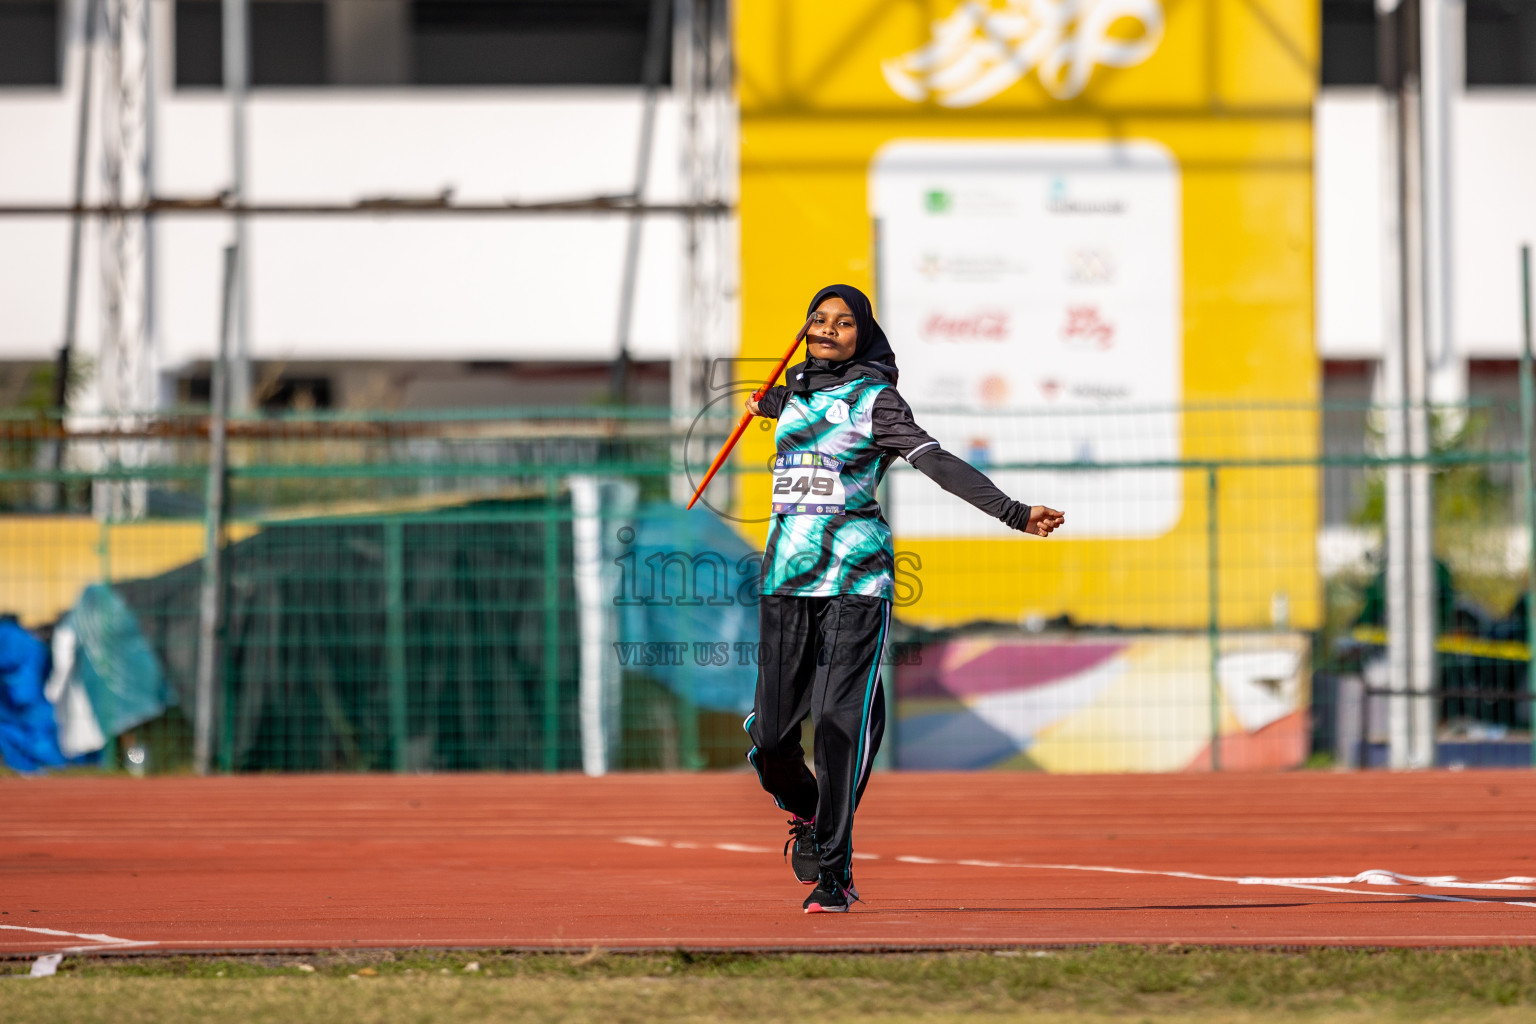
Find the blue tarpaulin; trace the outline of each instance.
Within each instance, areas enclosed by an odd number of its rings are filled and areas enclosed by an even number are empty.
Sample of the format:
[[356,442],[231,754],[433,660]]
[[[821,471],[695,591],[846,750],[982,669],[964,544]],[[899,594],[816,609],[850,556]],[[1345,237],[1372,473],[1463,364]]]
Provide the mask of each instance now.
[[47,646],[22,627],[13,616],[0,617],[0,759],[13,770],[29,772],[66,763],[66,757],[60,752],[53,705],[46,699],[45,689],[51,666],[51,657]]
[[716,515],[699,508],[689,511],[656,503],[641,508],[634,517],[634,537],[622,547],[620,586],[615,601],[621,611],[619,659],[628,670],[645,673],[702,710],[745,713],[751,710],[756,678],[755,651],[759,637],[757,592],[760,578],[760,554]]
[[59,676],[49,688],[56,653],[18,624],[14,617],[0,618],[0,758],[14,770],[28,772],[50,767],[93,762],[108,739],[162,715],[174,700],[159,660],[141,632],[136,616],[108,585],[89,585],[55,629]]
[[87,587],[65,620],[74,629],[78,642],[73,671],[79,674],[105,736],[115,736],[162,715],[168,706],[176,702],[158,658],[144,636],[134,613],[110,585],[96,584]]

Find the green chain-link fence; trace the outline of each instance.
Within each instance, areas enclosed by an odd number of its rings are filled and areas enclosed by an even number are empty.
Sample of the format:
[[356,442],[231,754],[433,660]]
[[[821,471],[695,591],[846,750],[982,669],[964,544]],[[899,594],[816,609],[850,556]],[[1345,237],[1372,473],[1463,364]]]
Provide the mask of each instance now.
[[[717,416],[681,426],[664,410],[489,411],[483,414],[316,416],[232,421],[211,738],[214,769],[232,771],[618,770],[741,766],[757,639],[753,592],[767,486],[765,435],[747,443],[710,496],[715,510],[677,508],[689,485],[678,456],[698,473],[735,416],[725,405]],[[885,673],[895,708],[884,755],[895,767],[1126,770],[1289,767],[1336,758],[1382,764],[1389,741],[1382,550],[1381,412],[1367,407],[1218,407],[1058,417],[949,416],[929,428],[1017,496],[1066,508],[1069,526],[1047,543],[1010,536],[900,463],[885,497],[897,536],[897,626]],[[105,761],[159,772],[189,769],[194,745],[208,438],[203,416],[164,414],[124,420],[6,420],[0,487],[0,605],[44,638],[51,634],[91,584],[108,583],[159,660],[173,707],[109,740]],[[1437,755],[1443,763],[1530,763],[1524,509],[1517,411],[1499,405],[1437,410],[1432,454],[1438,595]],[[1172,430],[1181,442],[1172,458],[1145,440]]]

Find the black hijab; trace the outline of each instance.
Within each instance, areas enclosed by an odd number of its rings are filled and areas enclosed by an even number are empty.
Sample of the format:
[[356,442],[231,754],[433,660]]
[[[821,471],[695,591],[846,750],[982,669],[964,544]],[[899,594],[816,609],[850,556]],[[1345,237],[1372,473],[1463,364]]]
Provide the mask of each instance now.
[[884,332],[874,317],[869,299],[862,291],[850,285],[836,284],[821,289],[809,303],[807,318],[829,297],[835,295],[842,298],[852,312],[857,330],[857,343],[853,355],[845,361],[834,362],[812,357],[791,367],[786,374],[786,383],[792,392],[810,392],[849,382],[863,376],[875,376],[896,383],[898,375],[894,354]]

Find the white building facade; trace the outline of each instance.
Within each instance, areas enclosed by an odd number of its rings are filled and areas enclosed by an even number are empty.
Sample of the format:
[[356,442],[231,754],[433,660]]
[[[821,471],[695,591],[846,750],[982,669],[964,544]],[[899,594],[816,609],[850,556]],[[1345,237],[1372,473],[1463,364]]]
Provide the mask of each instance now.
[[[249,224],[249,348],[258,387],[275,401],[305,388],[319,405],[487,405],[514,402],[580,403],[603,393],[621,338],[627,336],[642,400],[667,402],[666,373],[684,338],[703,355],[735,352],[729,314],[700,330],[691,312],[684,218],[676,214],[645,217],[634,265],[632,314],[622,315],[630,217],[611,213],[510,216],[378,212],[365,216],[253,217]],[[645,118],[644,54],[652,27],[650,0],[479,0],[253,0],[246,201],[257,205],[450,196],[453,203],[537,202],[634,193]],[[1536,4],[1490,5],[1464,7],[1466,59],[1453,75],[1450,126],[1450,346],[1465,385],[1475,392],[1486,366],[1519,358],[1518,248],[1536,234]],[[1389,331],[1387,300],[1392,201],[1381,193],[1387,150],[1383,94],[1370,81],[1370,0],[1325,0],[1323,83],[1316,114],[1316,339],[1339,395],[1363,394]],[[0,0],[0,205],[71,203],[83,69],[86,0]],[[231,187],[230,105],[221,89],[219,0],[144,0],[148,5],[150,183],[157,197],[212,197]],[[199,399],[218,334],[222,251],[233,235],[228,215],[171,213],[154,217],[148,239],[147,345],[162,403]],[[51,363],[63,338],[71,237],[68,217],[0,217],[0,364],[15,368]],[[684,172],[683,110],[676,96],[678,5],[668,4],[667,45],[642,200],[663,205],[699,199]],[[91,220],[83,233],[77,349],[90,357],[100,348],[104,283],[101,223]],[[103,105],[98,95],[88,136],[86,202],[103,201]],[[734,265],[729,243],[714,253],[720,302],[731,302]]]
[[[634,259],[632,312],[619,322],[632,215],[608,212],[481,216],[382,212],[365,215],[253,216],[248,219],[249,355],[269,386],[286,376],[322,386],[321,404],[426,406],[588,401],[606,387],[606,367],[626,337],[641,399],[667,403],[666,365],[677,354],[681,306],[689,299],[685,216],[667,212],[643,217]],[[258,0],[253,5],[253,80],[246,99],[246,204],[348,204],[384,197],[477,205],[632,196],[643,176],[642,204],[674,205],[691,201],[680,103],[669,66],[655,97],[647,167],[640,169],[647,100],[638,65],[646,41],[648,1],[586,4],[602,32],[556,17],[500,32],[504,52],[538,39],[575,57],[562,67],[532,66],[533,84],[447,84],[456,61],[480,61],[479,77],[494,77],[506,52],[476,53],[476,35],[497,37],[496,26],[466,28],[456,49],[424,30],[408,41],[412,4],[390,0]],[[177,19],[205,23],[220,7],[205,0],[149,0],[152,95],[148,110],[152,193],[163,198],[212,198],[231,188],[231,105],[216,80],[218,32],[189,32]],[[205,376],[219,336],[222,251],[233,236],[232,218],[222,213],[157,213],[150,228],[148,343],[164,403],[198,397],[185,381]],[[26,0],[31,12],[52,10],[61,42],[54,67],[31,69],[56,81],[0,85],[0,204],[71,204],[84,56],[84,0]],[[51,363],[63,337],[70,252],[70,218],[62,216],[0,217],[0,363]],[[103,310],[103,224],[88,218],[82,238],[78,351],[89,359],[97,353]],[[86,204],[102,203],[103,78],[98,60],[86,162]],[[338,44],[337,35],[379,34],[378,13],[395,12],[386,47],[406,54],[368,64]],[[313,46],[327,58],[295,69],[261,56],[307,29],[324,29]],[[538,77],[628,77],[633,81],[540,84]],[[424,56],[426,84],[407,82],[411,53]],[[702,339],[710,352],[734,352],[735,337]],[[297,26],[264,26],[263,16],[284,10]],[[670,24],[661,54],[671,63]],[[0,0],[0,37],[10,9]]]

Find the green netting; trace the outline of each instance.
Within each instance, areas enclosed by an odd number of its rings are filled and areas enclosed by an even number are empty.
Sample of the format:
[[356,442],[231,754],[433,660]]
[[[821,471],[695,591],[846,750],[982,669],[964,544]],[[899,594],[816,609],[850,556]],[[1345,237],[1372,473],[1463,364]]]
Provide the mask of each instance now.
[[[237,771],[575,770],[592,751],[592,651],[601,659],[607,768],[741,767],[743,681],[756,674],[735,646],[751,634],[756,610],[739,597],[758,543],[724,513],[752,520],[750,488],[730,489],[731,478],[763,471],[743,460],[722,475],[720,511],[676,511],[688,482],[677,466],[707,463],[732,415],[684,434],[664,411],[569,410],[535,415],[501,410],[470,415],[317,417],[237,420],[231,427],[229,526],[213,740],[216,767]],[[1188,544],[1121,543],[1109,554],[1061,537],[1065,561],[1001,560],[961,543],[930,551],[926,564],[909,563],[910,601],[897,607],[893,634],[906,648],[886,678],[895,705],[888,749],[947,754],[925,738],[960,728],[950,747],[989,765],[1036,765],[1031,719],[1050,687],[1025,685],[1035,668],[1093,645],[1120,650],[1135,685],[1112,715],[1077,724],[1083,748],[1110,749],[1124,737],[1087,731],[1119,722],[1189,721],[1148,738],[1150,746],[1205,740],[1220,723],[1221,664],[1293,650],[1304,666],[1285,694],[1311,721],[1289,726],[1294,742],[1335,750],[1342,727],[1333,707],[1350,685],[1378,687],[1386,636],[1380,598],[1384,460],[1374,407],[1207,406],[1179,410],[1185,459],[987,465],[1005,488],[1025,477],[1066,486],[1090,477],[1105,485],[1068,511],[1078,530],[1101,514],[1155,517],[1173,495]],[[149,639],[180,705],[129,728],[121,743],[148,749],[150,771],[181,770],[190,760],[208,441],[201,416],[160,413],[154,418],[46,427],[0,418],[0,590],[29,627],[44,635],[93,583],[110,582]],[[1503,408],[1440,415],[1430,457],[1440,592],[1437,720],[1445,763],[1506,763],[1530,757],[1524,506],[1517,418]],[[898,550],[922,518],[973,525],[973,513],[901,465],[890,480]],[[613,562],[626,556],[637,573],[656,557],[665,581],[650,605],[625,608]],[[962,618],[970,590],[1013,588],[1019,615]],[[1053,437],[1071,425],[1057,416],[1019,414],[993,425],[1010,438]],[[1106,412],[1095,429],[1132,447],[1152,411]],[[1081,619],[1029,610],[1065,590],[1103,595]],[[582,479],[628,497],[593,520],[572,501]],[[1376,754],[1383,752],[1382,697],[1350,728]],[[580,592],[582,537],[604,573],[595,602]],[[1068,672],[1036,674],[1063,694],[1062,708],[1044,707],[1053,731],[1070,716]],[[634,643],[681,648],[682,664],[635,661]],[[1319,419],[1349,416],[1350,445],[1333,445]],[[694,647],[724,644],[728,665],[694,663]],[[1267,743],[1263,725],[1245,728],[1228,753]],[[724,591],[702,567],[717,555],[726,568]],[[1250,438],[1252,457],[1230,453],[1228,437]],[[1152,592],[1140,582],[1162,574],[1175,583]],[[46,447],[66,445],[54,471]]]
[[[392,516],[268,525],[226,549],[226,607],[220,700],[224,767],[242,771],[557,769],[577,766],[574,650],[566,640],[574,629],[568,511],[543,501],[473,503],[429,516]],[[196,604],[204,570],[195,562],[157,577],[118,584],[161,653],[189,717],[194,705]]]

